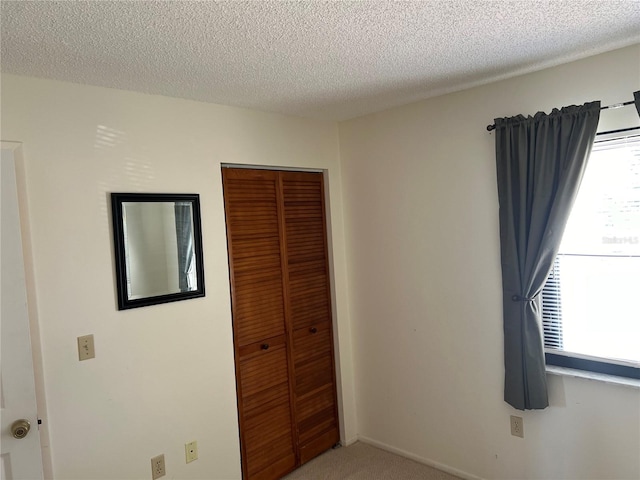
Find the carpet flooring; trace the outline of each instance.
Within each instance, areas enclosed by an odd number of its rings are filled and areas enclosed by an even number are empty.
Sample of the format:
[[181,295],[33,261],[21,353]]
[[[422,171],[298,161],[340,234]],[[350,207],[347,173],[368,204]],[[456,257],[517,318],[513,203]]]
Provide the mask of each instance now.
[[283,480],[459,480],[459,478],[428,466],[383,450],[361,442],[358,442],[348,447],[340,447],[329,451],[319,456],[283,478]]

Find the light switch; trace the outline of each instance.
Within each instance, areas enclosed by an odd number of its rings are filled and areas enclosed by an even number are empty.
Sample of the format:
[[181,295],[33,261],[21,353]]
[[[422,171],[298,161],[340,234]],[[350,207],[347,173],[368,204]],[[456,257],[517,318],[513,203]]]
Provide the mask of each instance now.
[[95,358],[94,339],[93,335],[86,335],[77,338],[78,342],[79,361]]

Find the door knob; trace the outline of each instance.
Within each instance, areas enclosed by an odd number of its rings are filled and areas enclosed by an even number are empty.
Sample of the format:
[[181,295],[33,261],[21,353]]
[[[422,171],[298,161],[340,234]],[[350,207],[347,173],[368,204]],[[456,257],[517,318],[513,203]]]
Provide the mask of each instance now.
[[27,436],[30,430],[30,423],[25,419],[21,419],[14,422],[11,426],[11,431],[13,436],[17,439],[21,439]]

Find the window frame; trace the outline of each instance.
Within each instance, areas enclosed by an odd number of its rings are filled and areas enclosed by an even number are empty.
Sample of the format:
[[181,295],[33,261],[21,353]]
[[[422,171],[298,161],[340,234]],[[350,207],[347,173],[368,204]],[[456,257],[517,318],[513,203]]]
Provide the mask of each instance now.
[[574,369],[634,379],[640,379],[640,367],[619,363],[615,363],[614,359],[596,359],[596,357],[590,357],[581,355],[574,352],[563,351],[559,354],[557,351],[545,348],[545,359],[546,365],[551,365],[561,367]]
[[[547,347],[545,344],[544,349],[546,365],[585,371],[625,378],[640,379],[640,364],[631,361],[627,361],[610,358],[603,358]],[[541,310],[543,345],[547,340],[546,332],[558,329],[558,324],[562,325],[562,321],[557,318],[545,318],[545,310],[544,305]],[[601,143],[634,139],[640,145],[640,133],[623,135],[609,135],[601,140],[594,142],[594,146]],[[560,284],[555,280],[550,287],[555,289]],[[561,298],[558,304],[551,307],[561,309]],[[548,292],[544,295],[540,292],[541,305],[543,296],[548,296]],[[562,337],[561,329],[558,336]],[[556,261],[554,258],[554,267]]]

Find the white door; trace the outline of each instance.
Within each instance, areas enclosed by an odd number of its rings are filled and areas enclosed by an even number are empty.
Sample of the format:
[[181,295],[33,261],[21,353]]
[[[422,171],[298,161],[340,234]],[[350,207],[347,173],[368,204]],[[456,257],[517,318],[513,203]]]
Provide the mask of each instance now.
[[[14,480],[23,479],[34,480],[43,478],[42,461],[38,428],[34,378],[29,329],[24,264],[18,208],[14,155],[11,150],[2,149],[0,165],[0,322],[1,349],[0,372],[1,461],[0,472],[2,480]],[[30,429],[24,438],[15,438],[12,432],[12,425],[18,420],[26,420],[30,425]],[[26,431],[24,424],[16,433],[18,436]]]

